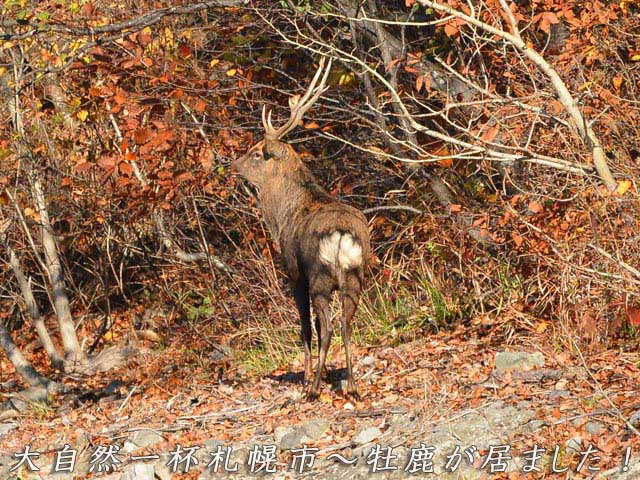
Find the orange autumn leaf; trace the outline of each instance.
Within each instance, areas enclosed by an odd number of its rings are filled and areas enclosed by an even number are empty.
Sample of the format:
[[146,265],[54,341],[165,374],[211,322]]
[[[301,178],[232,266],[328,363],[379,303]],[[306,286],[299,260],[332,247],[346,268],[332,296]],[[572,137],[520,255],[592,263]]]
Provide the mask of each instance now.
[[512,233],[511,236],[517,248],[518,246],[519,248],[522,244],[524,240],[522,236],[521,236],[516,233]]
[[202,113],[206,110],[207,104],[204,100],[200,99],[196,102],[196,103],[194,107],[196,111]]
[[550,33],[551,25],[554,24],[558,24],[560,21],[554,12],[545,12],[534,17],[534,22],[536,19],[539,21],[539,25],[540,29],[546,33]]
[[488,142],[492,142],[495,138],[496,137],[499,130],[498,126],[494,125],[484,131],[481,137],[484,141]]
[[132,167],[129,163],[125,162],[120,162],[119,166],[118,167],[120,173],[128,177],[132,175],[133,171]]
[[529,202],[527,209],[528,207],[529,212],[534,213],[541,213],[544,209],[543,205],[538,202],[534,201]]

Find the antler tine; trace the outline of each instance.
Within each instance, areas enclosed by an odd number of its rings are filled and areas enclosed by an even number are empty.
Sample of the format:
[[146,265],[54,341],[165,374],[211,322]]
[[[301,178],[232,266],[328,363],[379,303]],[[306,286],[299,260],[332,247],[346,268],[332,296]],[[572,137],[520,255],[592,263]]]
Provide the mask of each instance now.
[[266,105],[263,105],[261,119],[262,117],[262,122],[265,132],[268,132],[269,128],[269,126],[267,122],[266,109]]
[[[303,96],[294,104],[290,100],[290,105],[291,111],[289,120],[279,128],[275,130],[270,121],[271,111],[266,120],[267,125],[265,125],[266,136],[272,139],[279,139],[287,133],[295,128],[304,114],[329,87],[325,87],[331,67],[332,62],[330,58],[325,69],[325,58],[323,57],[319,62],[318,68],[311,82]],[[265,124],[265,111],[263,108],[263,124]],[[317,83],[320,78],[320,84]]]
[[279,138],[278,134],[278,130],[273,126],[272,121],[272,111],[266,112],[266,106],[263,106],[262,113],[262,119],[263,127],[265,131],[265,137],[275,139]]
[[[298,101],[295,105],[304,105],[308,101],[310,96],[315,92],[316,86],[318,80],[323,73],[323,69],[325,61],[325,57],[322,57],[319,62],[319,66],[315,73],[313,78],[304,94]],[[328,72],[331,66],[331,62],[329,62],[328,69],[324,73]],[[324,82],[321,82],[321,88]]]

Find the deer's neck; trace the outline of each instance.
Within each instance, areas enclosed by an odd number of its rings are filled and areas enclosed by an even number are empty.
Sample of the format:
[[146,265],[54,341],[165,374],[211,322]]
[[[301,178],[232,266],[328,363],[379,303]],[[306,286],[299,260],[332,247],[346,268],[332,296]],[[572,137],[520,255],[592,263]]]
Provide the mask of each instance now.
[[293,236],[295,228],[301,217],[312,201],[313,195],[308,184],[315,184],[315,180],[310,172],[306,169],[286,173],[275,181],[263,186],[259,192],[259,204],[266,224],[273,238],[282,249],[285,238]]

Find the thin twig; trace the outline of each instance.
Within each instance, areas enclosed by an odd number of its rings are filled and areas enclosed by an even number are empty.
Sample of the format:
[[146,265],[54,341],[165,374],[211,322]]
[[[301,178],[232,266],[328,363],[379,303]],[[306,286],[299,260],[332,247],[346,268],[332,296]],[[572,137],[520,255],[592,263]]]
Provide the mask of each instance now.
[[362,210],[363,213],[366,214],[374,213],[380,211],[398,211],[396,210],[406,211],[420,215],[425,213],[420,210],[410,206],[402,205],[392,205],[390,206],[381,206],[373,207]]
[[630,265],[626,263],[621,260],[615,258],[610,254],[603,249],[591,243],[587,245],[592,248],[606,258],[616,263],[628,271],[639,279],[640,279],[640,271]]
[[584,357],[580,349],[573,339],[571,341],[578,354],[584,368],[588,375],[595,384],[596,390],[605,398],[612,408],[617,417],[624,423],[629,430],[639,437],[640,437],[640,431],[629,421],[624,417],[618,407],[614,403],[606,392],[602,388],[599,382],[593,374],[588,366]]

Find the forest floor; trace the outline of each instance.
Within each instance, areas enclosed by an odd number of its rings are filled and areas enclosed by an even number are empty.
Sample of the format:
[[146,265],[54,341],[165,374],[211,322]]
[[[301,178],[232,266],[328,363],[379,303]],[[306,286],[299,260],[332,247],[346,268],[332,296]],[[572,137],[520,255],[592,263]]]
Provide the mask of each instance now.
[[[637,350],[627,354],[619,348],[594,352],[574,352],[552,345],[551,336],[543,333],[509,338],[507,348],[495,326],[478,323],[426,335],[412,342],[393,347],[356,348],[355,357],[361,400],[346,399],[340,387],[344,362],[340,343],[335,341],[330,352],[329,379],[318,401],[308,402],[301,398],[302,354],[290,365],[265,375],[247,375],[233,358],[219,357],[180,330],[173,332],[171,342],[163,345],[138,339],[137,353],[126,366],[98,378],[65,378],[64,383],[70,390],[47,407],[37,406],[0,424],[0,478],[86,478],[92,454],[98,446],[119,446],[117,471],[93,475],[116,479],[212,478],[216,476],[207,465],[218,446],[233,447],[230,466],[239,463],[237,478],[251,476],[250,450],[256,448],[268,458],[268,445],[277,445],[275,463],[254,463],[253,468],[276,468],[273,478],[316,476],[335,478],[405,478],[411,447],[435,447],[432,465],[441,478],[478,478],[488,476],[502,455],[508,469],[492,478],[550,478],[555,449],[557,469],[569,468],[557,478],[578,477],[635,478],[640,468],[640,436],[637,429],[640,418],[640,404],[637,397],[640,372]],[[69,473],[50,474],[55,455],[66,443],[79,452],[73,476]],[[289,468],[302,445],[317,449],[315,464],[301,475]],[[26,445],[43,455],[35,462],[42,470],[30,473],[25,467],[9,472]],[[180,445],[183,457],[191,446],[199,463],[184,473],[186,461],[178,465],[176,474],[170,461]],[[525,472],[533,448],[544,449],[536,465],[541,471]],[[445,465],[458,446],[461,461],[454,473],[445,473]],[[346,461],[356,459],[355,466],[343,464],[330,454],[340,454]],[[160,456],[144,462],[130,457],[146,454]],[[508,452],[499,453],[503,445],[509,445]],[[93,463],[94,472],[98,472],[100,461]],[[518,352],[522,355],[507,355],[505,351]]]

